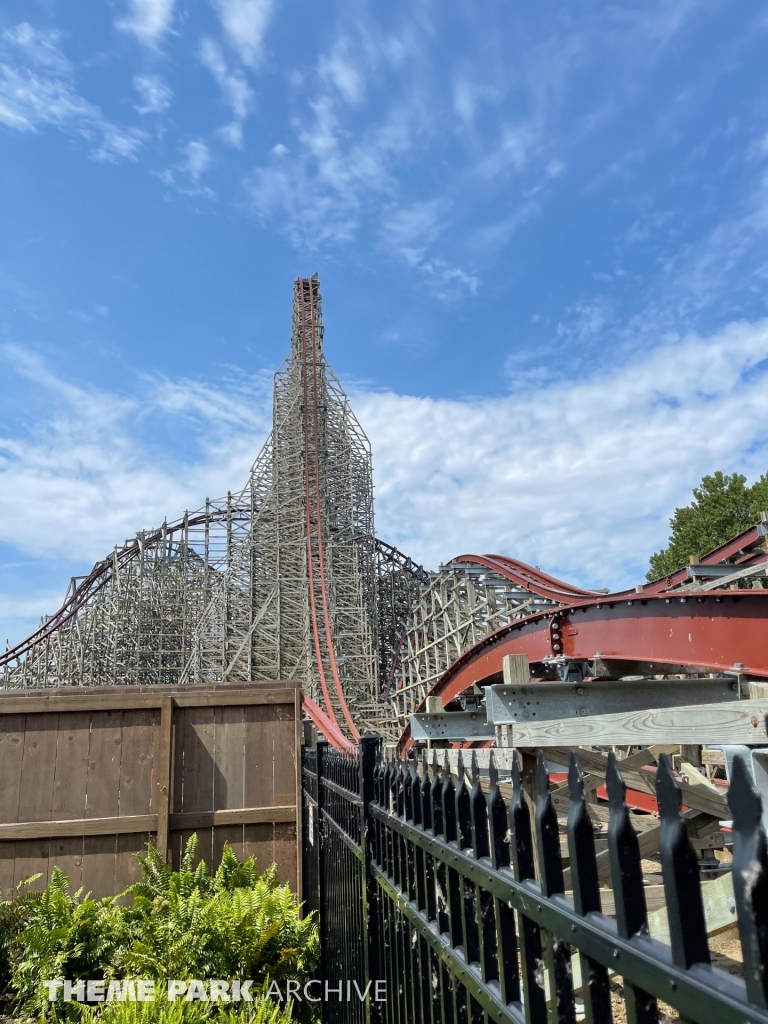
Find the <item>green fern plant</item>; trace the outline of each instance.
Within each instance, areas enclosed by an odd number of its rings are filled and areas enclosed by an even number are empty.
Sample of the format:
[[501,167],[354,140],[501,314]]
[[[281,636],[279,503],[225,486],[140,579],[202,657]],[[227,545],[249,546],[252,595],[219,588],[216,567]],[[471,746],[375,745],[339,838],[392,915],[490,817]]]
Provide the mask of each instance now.
[[189,838],[178,873],[170,870],[152,846],[147,856],[139,858],[144,879],[125,890],[134,900],[125,913],[133,942],[117,951],[112,969],[121,975],[163,978],[253,978],[256,986],[268,976],[276,980],[301,976],[315,967],[318,950],[317,930],[312,919],[299,917],[299,906],[289,887],[278,882],[274,865],[260,874],[252,857],[241,863],[229,846],[225,846],[218,870],[211,876],[203,860],[194,868],[197,849],[197,836]]
[[70,880],[58,867],[54,869],[49,885],[33,900],[29,900],[23,912],[23,926],[11,943],[11,981],[20,1015],[40,1015],[47,1001],[47,995],[42,985],[42,980],[60,978],[100,978],[104,967],[129,938],[122,910],[111,897],[96,902],[80,890],[73,895],[69,894]]
[[98,1008],[84,1007],[80,1019],[80,1024],[209,1024],[214,1017],[217,1024],[292,1024],[292,1004],[284,1006],[267,999],[258,997],[251,1004],[241,1004],[238,1008],[228,1007],[216,1008],[204,1003],[179,1001],[169,1002],[162,998],[147,1002],[110,1002]]
[[[292,977],[302,982],[316,967],[319,948],[317,929],[312,918],[301,918],[299,904],[287,885],[278,882],[275,865],[260,873],[252,857],[242,863],[226,845],[218,869],[212,875],[202,860],[195,867],[198,845],[194,834],[187,843],[178,872],[171,869],[151,844],[146,856],[138,856],[143,878],[116,897],[95,901],[81,889],[70,895],[70,880],[57,868],[43,893],[28,893],[5,905],[0,920],[11,922],[0,937],[7,954],[17,1014],[46,1020],[80,1019],[93,1012],[81,1003],[49,1003],[42,981],[50,979],[100,979],[147,978],[165,983],[166,979],[252,979],[254,992],[268,979],[282,981]],[[104,1004],[99,1011],[106,1024],[183,1024],[170,1013],[176,1004],[167,1004],[166,1010],[142,1010],[150,1004]],[[228,1011],[231,1017],[224,1021],[225,1008],[212,1006],[204,1012],[225,1024],[252,1024],[257,1003]],[[256,1023],[273,1024],[269,1000]],[[194,1024],[194,1009],[184,1009],[184,1024]],[[144,1022],[141,1013],[157,1014]],[[290,1019],[275,1015],[274,1024]],[[132,898],[128,906],[121,902],[124,897]]]

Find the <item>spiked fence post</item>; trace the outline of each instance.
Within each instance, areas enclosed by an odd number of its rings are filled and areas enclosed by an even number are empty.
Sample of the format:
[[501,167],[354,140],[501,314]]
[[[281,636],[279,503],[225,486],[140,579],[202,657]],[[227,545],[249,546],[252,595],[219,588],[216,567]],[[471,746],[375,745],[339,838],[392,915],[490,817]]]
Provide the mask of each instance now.
[[670,761],[666,754],[660,754],[656,785],[661,821],[660,853],[673,961],[686,969],[697,963],[710,963],[706,924],[701,891],[699,863],[681,815],[681,796],[673,778]]
[[[450,866],[446,866],[447,894],[447,907],[449,940],[453,948],[461,948],[464,943],[464,937],[462,917],[462,881],[458,871]],[[456,803],[456,790],[453,783],[447,752],[444,761],[444,777],[441,795],[443,828],[445,840],[448,844],[458,846]],[[466,993],[463,986],[454,983],[452,1010],[454,1020],[462,1021],[466,1006]]]
[[[467,963],[480,963],[480,941],[477,914],[475,886],[470,880],[462,876],[460,882],[462,897],[462,917],[464,940],[464,950]],[[473,844],[470,793],[466,780],[466,774],[462,751],[458,752],[458,777],[455,796],[457,827],[457,842],[460,850],[472,850]]]
[[[615,755],[610,752],[606,779],[610,811],[608,841],[618,932],[623,939],[647,932],[647,910],[642,877],[641,858],[638,840],[631,822],[625,800],[626,787],[618,769]],[[624,995],[628,1024],[658,1024],[658,1010],[655,997],[625,981]],[[616,966],[620,971],[620,962]]]
[[325,775],[325,757],[330,745],[327,740],[318,740],[316,747],[317,805],[318,879],[318,910],[320,942],[319,967],[319,979],[322,987],[328,978],[327,952],[325,936],[327,931],[325,919],[327,906],[327,884],[326,850],[327,844],[325,831],[326,827],[323,818],[323,811],[325,803],[325,789],[323,782]]
[[[494,897],[494,914],[496,930],[496,943],[498,954],[498,977],[502,999],[505,1004],[520,1001],[520,990],[517,941],[514,912],[507,902]],[[487,803],[487,809],[490,857],[494,868],[498,870],[510,869],[510,839],[506,806],[498,784],[498,771],[492,750],[489,759],[489,773],[490,791]]]
[[[442,935],[448,934],[450,929],[448,908],[449,904],[446,864],[438,858],[435,865],[435,886],[436,920],[438,932]],[[436,753],[433,749],[432,764],[432,777],[429,792],[431,806],[432,834],[437,838],[443,837],[442,793],[443,783]],[[454,1020],[455,994],[455,979],[446,965],[441,962],[439,971],[442,1019],[448,1024]]]
[[[475,907],[479,915],[480,961],[482,978],[485,982],[498,980],[499,972],[497,949],[494,899],[491,893],[478,884],[475,888]],[[476,755],[473,750],[471,768],[472,785],[470,796],[471,825],[473,844],[473,854],[477,860],[490,858],[488,807],[485,794],[481,786],[479,769]]]
[[728,800],[733,816],[734,841],[733,864],[733,881],[739,932],[743,955],[745,981],[750,1002],[763,1009],[768,1009],[768,892],[768,854],[765,831],[762,826],[762,801],[755,788],[748,769],[741,756],[735,756],[733,764]]
[[[581,769],[572,751],[569,769],[569,794],[570,804],[567,827],[567,832],[574,905],[576,912],[583,916],[592,912],[602,913],[596,857],[593,826],[587,810]],[[607,968],[581,952],[580,957],[583,995],[586,1024],[608,1024],[611,1020],[611,1001]]]
[[[376,776],[380,751],[380,738],[375,735],[361,736],[359,758],[360,794],[362,803],[361,814],[361,844],[364,855],[364,895],[366,912],[364,918],[366,930],[364,956],[365,972],[364,983],[382,978],[380,946],[380,894],[378,885],[372,871],[372,865],[377,856],[376,823],[369,808],[376,798]],[[367,1007],[371,1024],[378,1024],[382,1019],[382,1006],[368,996]]]
[[[537,759],[537,794],[535,820],[540,881],[543,895],[548,896],[565,892],[557,815],[554,809],[549,791],[549,780],[544,754],[540,749]],[[545,958],[549,972],[552,1018],[562,1024],[575,1024],[575,1014],[570,947],[560,937],[542,929],[542,942],[545,948]]]
[[[546,1024],[547,1011],[542,964],[542,942],[539,926],[520,912],[519,916],[520,954],[527,1024]],[[512,859],[516,881],[522,881],[535,878],[535,871],[530,813],[523,790],[520,760],[515,750],[512,765],[513,794],[510,809],[510,825],[512,844]]]

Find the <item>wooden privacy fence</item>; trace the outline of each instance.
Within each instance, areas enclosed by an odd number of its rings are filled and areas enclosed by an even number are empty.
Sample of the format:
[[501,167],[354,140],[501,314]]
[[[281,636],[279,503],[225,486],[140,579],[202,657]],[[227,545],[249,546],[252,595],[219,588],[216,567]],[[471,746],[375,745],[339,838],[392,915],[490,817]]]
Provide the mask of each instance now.
[[226,841],[240,858],[254,856],[261,870],[276,861],[280,878],[298,892],[300,881],[297,804],[301,718],[301,691],[284,683],[172,687],[100,687],[0,693],[0,890],[6,890],[38,872],[37,888],[44,887],[56,865],[70,876],[74,889],[83,886],[96,898],[117,893],[141,877],[135,854],[154,842],[175,867],[187,840],[195,832],[199,838],[198,857],[216,867]]

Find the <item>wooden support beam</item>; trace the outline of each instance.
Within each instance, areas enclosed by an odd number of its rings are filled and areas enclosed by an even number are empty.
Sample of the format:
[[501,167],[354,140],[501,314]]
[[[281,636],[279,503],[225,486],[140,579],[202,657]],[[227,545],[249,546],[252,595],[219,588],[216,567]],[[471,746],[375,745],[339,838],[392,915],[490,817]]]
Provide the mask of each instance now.
[[[693,785],[676,780],[685,805],[723,820],[729,820],[731,816],[725,796],[706,785]],[[619,761],[619,768],[627,787],[655,795],[655,772],[630,767],[626,761]],[[575,753],[583,771],[605,778],[608,760],[607,755],[594,751],[576,749]],[[569,765],[571,749],[566,747],[551,747],[546,750],[547,759],[563,765]]]
[[[63,694],[59,693],[30,696],[8,696],[0,693],[0,714],[22,714],[51,712],[143,709],[161,708],[163,700],[170,699],[162,693],[133,692],[140,689],[131,687],[118,688],[120,692],[100,692],[101,687],[91,687],[84,693]],[[296,692],[294,687],[279,689],[262,689],[212,690],[205,692],[173,694],[178,707],[232,706],[269,704],[283,704],[294,705]]]
[[765,723],[768,701],[736,701],[721,703],[635,711],[560,720],[516,723],[512,727],[511,745],[518,747],[543,748],[558,746],[650,745],[655,743],[764,745],[768,740]]
[[157,817],[158,822],[156,845],[163,859],[167,860],[168,852],[168,838],[171,792],[171,773],[172,759],[173,697],[163,697],[161,701],[161,710],[159,732],[156,743],[156,762],[157,768],[155,773]]
[[144,814],[97,818],[48,821],[34,821],[0,824],[0,841],[7,841],[35,839],[125,834],[156,831],[158,818],[157,814]]
[[169,825],[172,830],[189,830],[219,826],[289,822],[297,821],[296,805],[281,805],[276,806],[239,808],[204,812],[186,812],[172,813],[169,817]]
[[[34,821],[0,824],[0,842],[34,839],[125,834],[158,831],[158,814],[143,814],[96,818],[84,818],[50,821]],[[168,826],[172,830],[191,830],[216,826],[286,822],[294,822],[297,818],[295,805],[238,808],[207,812],[185,812],[169,814]]]

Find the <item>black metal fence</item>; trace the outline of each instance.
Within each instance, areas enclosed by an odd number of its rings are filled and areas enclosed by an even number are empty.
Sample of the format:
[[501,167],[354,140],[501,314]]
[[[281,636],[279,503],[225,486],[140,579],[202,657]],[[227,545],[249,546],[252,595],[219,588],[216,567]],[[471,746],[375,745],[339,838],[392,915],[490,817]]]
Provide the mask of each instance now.
[[[743,980],[711,966],[698,863],[681,812],[681,801],[668,760],[662,755],[656,778],[662,828],[660,853],[671,945],[649,938],[639,844],[624,800],[625,787],[612,754],[607,778],[610,812],[608,841],[616,917],[602,914],[593,827],[587,811],[581,772],[574,757],[570,763],[567,838],[573,899],[566,898],[558,821],[550,796],[545,761],[539,754],[535,809],[531,813],[517,758],[512,769],[512,796],[509,807],[502,796],[492,756],[485,793],[474,757],[469,780],[460,759],[457,776],[446,764],[382,759],[378,737],[363,737],[357,759],[335,752],[324,743],[304,754],[305,898],[308,908],[320,908],[322,1021],[343,1024],[369,1021],[384,1024],[474,1024],[505,1020],[521,1024],[607,1024],[613,1020],[611,977],[620,982],[627,1024],[654,1024],[676,1010],[681,1019],[704,1024],[768,1023],[768,852],[761,822],[761,801],[741,760],[735,765],[729,795],[734,835],[733,882],[743,961]],[[314,828],[308,831],[310,805]]]

